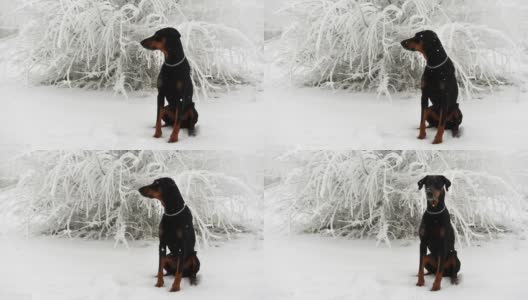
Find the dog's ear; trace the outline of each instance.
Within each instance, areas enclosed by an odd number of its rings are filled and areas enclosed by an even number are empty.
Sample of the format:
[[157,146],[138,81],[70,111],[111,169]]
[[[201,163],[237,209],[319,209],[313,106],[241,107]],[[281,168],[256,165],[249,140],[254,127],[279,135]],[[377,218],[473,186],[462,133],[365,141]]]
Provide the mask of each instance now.
[[181,35],[176,29],[172,28],[171,28],[166,37],[166,47],[168,52],[172,52],[182,48],[181,47],[181,43],[180,39]]
[[442,46],[440,40],[435,32],[430,30],[425,30],[424,33],[423,37],[424,43],[424,48],[426,52],[433,51],[437,49]]
[[424,185],[426,180],[428,177],[429,176],[425,176],[425,177],[420,180],[419,180],[417,184],[418,184],[419,190],[421,190],[423,186]]
[[435,41],[439,39],[437,35],[434,31],[429,31],[430,35],[430,39],[433,41]]
[[442,180],[443,179],[446,191],[448,191],[450,186],[451,186],[451,184],[450,180],[449,180],[444,176],[442,176]]
[[163,195],[167,195],[171,190],[174,183],[171,178],[159,178],[158,181],[160,186],[160,190]]

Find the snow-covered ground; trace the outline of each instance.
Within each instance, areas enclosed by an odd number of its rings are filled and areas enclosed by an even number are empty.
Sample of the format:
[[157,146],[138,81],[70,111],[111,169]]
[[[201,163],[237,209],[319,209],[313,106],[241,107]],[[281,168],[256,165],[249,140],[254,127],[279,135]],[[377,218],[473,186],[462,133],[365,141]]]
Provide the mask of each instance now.
[[201,261],[198,286],[191,286],[186,278],[182,280],[181,291],[176,294],[169,292],[173,277],[165,277],[165,288],[155,288],[157,267],[157,241],[132,242],[128,248],[121,245],[115,247],[113,241],[86,241],[51,238],[16,238],[10,237],[0,237],[0,299],[11,300],[42,299],[66,300],[143,299],[213,299],[271,299],[266,296],[266,277],[262,267],[262,241],[251,235],[197,252]]
[[[0,52],[7,53],[0,60],[0,156],[8,157],[25,150],[50,149],[96,149],[231,150],[260,153],[256,156],[264,161],[275,159],[271,154],[293,149],[438,149],[461,150],[528,149],[526,126],[528,89],[525,69],[519,79],[519,85],[504,87],[475,99],[461,101],[463,115],[462,138],[454,139],[447,130],[442,145],[431,145],[436,129],[428,129],[427,140],[418,140],[419,90],[391,95],[393,99],[379,98],[373,93],[360,93],[303,87],[291,83],[285,69],[273,64],[273,57],[278,51],[272,43],[263,43],[261,32],[266,25],[271,37],[278,35],[292,20],[279,16],[268,16],[283,5],[287,0],[259,1],[229,0],[240,5],[241,10],[233,10],[218,1],[218,19],[243,30],[255,44],[262,46],[265,68],[255,73],[263,73],[263,81],[253,85],[232,87],[231,92],[219,92],[209,99],[197,100],[199,119],[197,137],[189,137],[184,129],[177,144],[167,144],[171,128],[163,128],[163,138],[154,139],[155,91],[131,93],[128,99],[111,91],[94,91],[25,84],[24,76],[12,76],[24,69],[9,62],[9,43],[0,43]],[[351,240],[310,235],[287,234],[276,228],[257,235],[244,235],[236,239],[200,249],[198,254],[202,263],[198,287],[192,287],[184,278],[181,291],[175,294],[168,292],[172,277],[166,278],[164,289],[154,287],[157,264],[157,242],[153,240],[130,242],[128,247],[109,241],[92,241],[51,237],[25,236],[16,225],[20,220],[15,205],[11,206],[0,197],[0,300],[26,300],[173,299],[177,297],[188,299],[296,299],[303,300],[376,299],[393,300],[436,299],[525,299],[528,291],[528,241],[525,236],[505,236],[501,239],[477,243],[468,247],[457,246],[462,264],[460,285],[454,286],[444,279],[441,292],[430,292],[433,278],[427,276],[425,287],[415,287],[418,258],[418,241],[393,241],[392,247],[369,240]],[[505,0],[504,19],[495,20],[496,26],[507,30],[526,50],[528,26],[524,0]],[[270,216],[270,203],[265,192],[258,213],[264,215],[266,227],[284,224],[283,216]],[[255,175],[252,184],[262,181],[263,165],[254,166],[240,158],[240,171]],[[4,194],[17,181],[0,167],[0,194]],[[0,24],[10,30],[26,19],[13,15]],[[11,2],[0,0],[1,8],[11,8]],[[477,17],[481,18],[486,10],[484,5]]]
[[198,135],[194,137],[189,137],[186,130],[180,130],[180,141],[176,144],[167,143],[172,128],[168,127],[163,128],[163,136],[158,139],[153,138],[155,120],[156,94],[152,92],[136,96],[131,96],[127,99],[110,91],[91,91],[53,87],[27,86],[19,82],[0,82],[0,94],[2,94],[2,108],[0,112],[0,135],[2,139],[0,147],[4,149],[160,149],[183,149],[224,150],[257,148],[263,141],[261,132],[263,128],[260,121],[263,117],[260,113],[264,103],[256,101],[255,87],[243,86],[229,93],[220,94],[217,98],[208,99],[198,103],[199,120],[197,125]]
[[445,131],[443,144],[431,145],[437,128],[427,129],[427,139],[417,140],[420,113],[419,94],[415,93],[393,95],[392,103],[386,99],[378,99],[375,94],[325,90],[314,88],[278,88],[266,89],[263,97],[268,103],[274,120],[273,125],[272,136],[268,139],[276,149],[284,145],[296,146],[300,149],[443,149],[457,150],[510,149],[526,148],[525,113],[528,109],[528,102],[522,100],[528,95],[513,87],[497,93],[486,95],[483,99],[463,102],[460,106],[464,116],[461,128],[463,135],[459,138],[453,138],[449,130]]
[[417,255],[418,245],[416,241],[396,242],[390,248],[384,245],[376,246],[374,241],[360,241],[337,239],[312,235],[266,237],[264,241],[248,236],[199,251],[202,266],[199,286],[190,286],[187,280],[182,280],[182,289],[177,295],[168,292],[172,277],[165,278],[166,288],[154,288],[156,270],[157,246],[155,241],[134,242],[127,248],[120,246],[115,247],[113,241],[86,241],[49,238],[25,238],[2,237],[0,251],[0,299],[18,300],[33,299],[173,299],[179,297],[191,299],[229,299],[440,299],[523,299],[528,289],[525,284],[528,280],[528,269],[522,266],[528,265],[528,241],[509,238],[483,243],[471,247],[459,248],[459,254],[462,264],[460,285],[452,286],[448,279],[443,279],[441,292],[430,292],[433,276],[427,276],[425,287],[416,287]]
[[462,138],[452,138],[448,130],[444,136],[444,143],[440,145],[431,145],[436,129],[429,129],[427,140],[417,140],[419,117],[419,95],[415,93],[393,95],[392,102],[369,93],[353,93],[320,89],[265,85],[264,89],[258,90],[250,86],[240,87],[232,92],[219,94],[217,98],[200,101],[197,106],[199,112],[198,135],[190,138],[183,129],[178,144],[166,143],[171,132],[169,127],[163,128],[163,138],[157,139],[153,138],[155,115],[155,93],[147,93],[127,99],[108,91],[90,91],[52,87],[24,86],[20,83],[2,82],[0,86],[3,102],[0,114],[0,136],[3,149],[207,149],[215,150],[252,149],[258,150],[299,148],[304,149],[465,149],[472,150],[526,148],[525,113],[528,109],[527,93],[516,87],[509,87],[479,99],[462,102],[461,107],[464,114]]
[[457,247],[461,262],[460,285],[451,285],[448,278],[443,279],[441,292],[430,292],[434,276],[426,276],[425,287],[416,287],[418,256],[418,241],[396,242],[390,248],[384,245],[376,246],[375,241],[348,240],[308,235],[299,236],[266,237],[264,244],[264,251],[268,260],[268,264],[273,266],[273,280],[275,289],[268,299],[336,299],[400,299],[404,300],[431,299],[524,299],[528,290],[526,283],[528,279],[528,255],[528,241],[508,238],[465,248]]
[[[418,90],[390,95],[393,99],[379,98],[372,92],[358,93],[317,88],[300,87],[290,81],[286,69],[273,63],[277,50],[273,40],[264,45],[263,81],[253,86],[238,86],[227,92],[220,92],[209,99],[198,100],[197,107],[199,112],[198,135],[190,138],[183,129],[178,144],[167,144],[171,128],[163,128],[163,138],[154,139],[155,103],[155,91],[147,91],[131,94],[128,99],[109,91],[96,91],[27,85],[22,75],[14,76],[21,69],[7,61],[0,65],[0,93],[2,97],[2,108],[0,112],[0,148],[5,149],[142,149],[266,150],[305,149],[456,149],[465,150],[526,149],[525,114],[528,108],[528,87],[522,78],[527,75],[523,70],[518,85],[498,88],[494,92],[481,94],[479,99],[461,101],[461,109],[464,115],[461,138],[452,138],[450,130],[445,132],[443,145],[431,145],[436,129],[428,129],[427,140],[417,140],[420,108]],[[281,0],[268,7],[266,11],[274,11],[280,7]]]

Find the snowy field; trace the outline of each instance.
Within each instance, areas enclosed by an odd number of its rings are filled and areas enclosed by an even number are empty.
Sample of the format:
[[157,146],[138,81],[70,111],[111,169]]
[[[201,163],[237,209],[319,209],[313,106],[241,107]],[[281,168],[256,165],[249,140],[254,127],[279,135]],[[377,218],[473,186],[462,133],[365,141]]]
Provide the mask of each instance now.
[[134,242],[127,248],[120,246],[114,247],[113,241],[85,241],[50,238],[1,238],[0,261],[3,276],[0,281],[0,299],[18,300],[35,299],[169,299],[180,297],[187,299],[209,299],[213,294],[216,299],[444,299],[522,299],[528,290],[524,284],[528,279],[528,270],[520,266],[528,265],[528,241],[511,238],[482,243],[475,246],[458,249],[462,265],[459,285],[454,286],[444,277],[441,292],[430,293],[433,277],[427,275],[425,287],[415,287],[418,245],[416,241],[397,242],[390,248],[384,245],[376,246],[374,241],[360,241],[336,239],[311,235],[266,237],[263,241],[250,236],[198,251],[203,266],[199,274],[199,285],[195,287],[189,285],[187,280],[182,280],[182,289],[177,295],[167,292],[172,276],[165,279],[165,288],[154,288],[157,256],[157,243],[153,241]]
[[419,95],[415,93],[398,94],[393,96],[392,102],[368,93],[351,93],[313,88],[270,87],[258,92],[251,86],[239,87],[230,93],[219,94],[218,98],[203,100],[196,105],[199,112],[198,135],[190,138],[185,130],[180,131],[180,141],[176,144],[167,144],[171,128],[163,127],[163,138],[153,139],[155,117],[155,93],[147,93],[127,99],[108,91],[89,91],[51,87],[34,87],[24,86],[20,83],[0,83],[0,93],[4,95],[3,108],[0,112],[0,131],[3,149],[198,149],[213,150],[254,149],[258,150],[299,148],[304,149],[451,149],[456,150],[513,149],[526,147],[525,114],[528,109],[528,102],[524,101],[528,94],[515,87],[510,87],[476,100],[463,102],[461,108],[464,114],[461,138],[453,139],[449,130],[445,132],[443,145],[431,145],[436,128],[428,129],[427,140],[417,140],[419,120]]
[[[23,154],[0,150],[0,300],[50,299],[87,299],[173,299],[178,296],[188,299],[209,299],[213,294],[218,299],[263,299],[265,277],[260,267],[262,251],[261,217],[254,213],[260,204],[261,179],[256,168],[260,159],[243,153],[202,151],[72,151],[39,151]],[[169,292],[173,277],[166,277],[165,288],[155,288],[158,259],[158,219],[149,217],[162,214],[164,208],[156,201],[138,196],[136,191],[141,186],[163,176],[170,176],[177,181],[186,203],[192,210],[197,238],[196,248],[201,264],[198,287],[193,287],[185,278],[178,295]],[[82,190],[89,189],[90,183],[78,180],[85,174],[91,173],[86,166],[94,154],[111,159],[101,163],[101,174],[106,174],[109,184],[95,183],[94,194],[84,194]],[[53,171],[49,169],[63,164],[67,170],[81,170],[82,175],[68,175],[66,171]],[[69,179],[53,179],[55,192],[45,188],[53,172]],[[58,236],[46,235],[47,225],[60,227]],[[97,221],[101,223],[84,231],[78,224]],[[99,240],[87,238],[85,234],[106,231]],[[62,225],[64,208],[70,211],[69,225]],[[105,180],[99,176],[86,176],[89,181]],[[38,207],[49,198],[54,204]],[[198,176],[181,178],[187,171]],[[118,236],[126,231],[126,241]],[[115,227],[126,223],[121,231]],[[134,215],[143,215],[133,221]],[[56,209],[55,203],[63,208]]]
[[51,238],[26,238],[0,237],[0,264],[2,268],[0,279],[0,299],[10,300],[49,299],[61,300],[152,299],[211,299],[212,295],[217,299],[270,299],[265,296],[265,278],[262,268],[262,242],[251,235],[230,242],[198,251],[202,266],[198,274],[199,286],[190,286],[188,279],[182,279],[181,290],[176,294],[169,292],[173,277],[165,277],[165,288],[155,288],[157,267],[157,241],[143,241],[131,243],[128,249],[121,245],[117,246],[111,241],[86,241]]
[[163,128],[163,136],[158,139],[153,138],[155,120],[156,96],[154,92],[133,96],[127,99],[110,91],[90,91],[52,87],[43,87],[25,86],[20,83],[9,83],[1,82],[0,91],[3,95],[3,108],[0,113],[0,134],[3,138],[0,146],[4,149],[171,149],[183,149],[220,150],[256,148],[263,143],[260,121],[263,117],[260,113],[264,103],[256,101],[254,88],[250,86],[242,86],[231,92],[198,103],[199,120],[197,126],[198,134],[194,137],[189,137],[186,130],[181,130],[178,144],[167,143],[172,127]]
[[[240,5],[240,11],[233,11],[229,17],[215,15],[212,19],[240,29],[262,48],[256,73],[264,77],[251,85],[231,86],[230,92],[217,92],[208,99],[196,100],[199,113],[198,135],[190,138],[183,129],[178,144],[167,144],[171,128],[164,128],[162,139],[153,139],[155,116],[155,91],[149,90],[131,93],[128,99],[109,90],[97,91],[28,85],[22,67],[14,65],[7,59],[0,60],[0,92],[3,104],[0,113],[0,146],[4,149],[191,149],[231,150],[236,149],[273,150],[298,149],[452,149],[469,150],[526,148],[525,112],[528,108],[528,95],[526,67],[520,66],[519,78],[514,86],[495,87],[493,92],[480,93],[477,99],[461,100],[461,109],[464,115],[461,138],[453,139],[447,130],[442,145],[431,145],[436,129],[428,129],[427,140],[417,140],[419,120],[419,93],[417,89],[391,95],[392,99],[380,98],[373,92],[355,92],[303,87],[290,79],[286,66],[273,63],[279,50],[273,39],[264,43],[260,35],[264,21],[271,31],[281,31],[288,26],[288,19],[276,13],[286,1],[276,0],[267,4],[262,12],[256,12],[248,2],[233,0],[230,5]],[[517,0],[504,2],[501,12],[504,20],[490,21],[491,26],[517,37],[526,55],[525,31],[520,29],[528,27],[523,14],[528,12],[526,5]],[[0,50],[10,55],[9,39],[0,44]],[[475,10],[476,19],[482,19],[486,14],[484,7]],[[15,19],[9,23],[17,24]]]
[[431,145],[436,132],[436,128],[427,129],[427,139],[417,140],[420,114],[419,93],[394,94],[391,102],[386,99],[378,99],[375,94],[325,90],[314,88],[278,88],[266,90],[264,96],[274,118],[274,130],[269,140],[273,147],[278,149],[282,145],[291,145],[300,149],[443,149],[459,150],[506,149],[526,148],[525,113],[528,109],[528,103],[521,100],[528,97],[528,93],[524,93],[513,87],[507,88],[503,91],[488,95],[482,99],[460,103],[464,118],[461,126],[462,134],[461,138],[453,138],[450,131],[446,130],[443,143],[439,145]]
[[524,299],[527,291],[528,269],[522,266],[528,265],[528,242],[513,237],[464,248],[456,247],[461,261],[460,284],[455,286],[449,282],[449,278],[442,280],[442,289],[438,292],[430,292],[434,276],[426,276],[425,287],[416,287],[418,263],[418,241],[397,242],[390,248],[384,245],[376,246],[375,241],[347,240],[308,235],[300,236],[284,236],[265,239],[264,248],[269,263],[275,265],[274,280],[277,288],[269,299],[374,299],[413,300],[428,299]]
[[[528,292],[528,190],[527,186],[528,38],[528,3],[524,0],[407,1],[289,0],[203,0],[161,1],[82,0],[26,1],[27,6],[17,9],[21,1],[0,0],[0,296],[0,300],[226,299],[334,300],[525,299]],[[423,27],[455,32],[449,52],[467,81],[461,80],[459,102],[463,117],[460,138],[453,138],[447,129],[441,145],[431,145],[437,128],[428,129],[426,140],[417,140],[420,111],[420,92],[416,87],[424,61],[418,54],[400,53],[399,36]],[[193,78],[208,87],[206,99],[196,84],[195,100],[199,118],[194,138],[181,129],[178,143],[168,144],[171,128],[164,126],[162,138],[153,139],[157,92],[151,88],[162,56],[152,56],[137,43],[155,28],[171,25],[181,29],[188,60],[193,62]],[[419,249],[415,226],[427,200],[415,185],[419,177],[440,172],[454,181],[448,196],[448,205],[457,234],[490,232],[491,239],[471,237],[469,245],[455,244],[461,262],[460,283],[455,286],[445,277],[440,292],[430,292],[434,276],[426,276],[425,287],[416,287]],[[155,288],[158,259],[157,229],[163,206],[141,197],[137,188],[162,176],[175,178],[192,212],[199,239],[197,250],[201,265],[196,288],[183,278],[180,293],[168,293],[173,277],[165,277],[165,288]],[[361,92],[310,86],[331,64],[336,76],[330,81],[342,83],[340,78],[395,77],[397,81],[381,80]],[[489,83],[494,91],[477,93],[469,100],[461,91],[467,82]],[[43,84],[56,80],[62,83],[92,84],[100,78],[106,88],[99,90],[61,87]],[[318,153],[303,155],[302,150],[390,150],[362,155]],[[376,89],[390,81],[401,83],[389,97],[377,95]],[[316,17],[296,19],[280,8],[295,2],[301,3],[295,12]],[[284,43],[288,33],[302,33],[304,28],[322,35],[298,35],[299,43]],[[367,70],[354,69],[361,56],[374,64]],[[433,16],[434,6],[456,8],[448,14]],[[111,90],[129,87],[128,98]],[[212,150],[208,151],[161,151],[152,156],[148,150]],[[328,231],[350,238],[328,237]],[[361,229],[366,239],[353,239]],[[418,150],[476,150],[480,151],[423,151]],[[336,42],[346,36],[345,47]],[[306,75],[289,73],[290,67]],[[181,9],[169,8],[170,4],[182,5]],[[370,32],[368,40],[357,37]]]

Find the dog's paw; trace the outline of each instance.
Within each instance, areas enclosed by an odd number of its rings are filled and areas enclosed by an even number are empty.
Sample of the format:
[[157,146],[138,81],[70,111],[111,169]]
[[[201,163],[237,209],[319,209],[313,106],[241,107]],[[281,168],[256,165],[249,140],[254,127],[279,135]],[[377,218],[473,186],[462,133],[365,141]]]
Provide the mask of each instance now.
[[198,281],[196,277],[192,278],[191,276],[190,280],[190,284],[194,286],[198,285]]
[[433,288],[432,286],[431,291],[439,291],[440,289],[440,285],[437,285],[433,284]]
[[458,285],[459,281],[458,278],[451,278],[451,284],[456,285]]
[[433,144],[441,144],[443,141],[443,136],[439,134],[436,134],[434,140],[433,139]]
[[178,142],[178,137],[176,136],[171,136],[168,141],[168,143],[174,143]]
[[453,129],[452,132],[452,136],[455,138],[457,138],[461,137],[461,133],[460,129]]
[[158,281],[155,286],[156,287],[158,287],[159,288],[164,286],[164,282],[162,281]]
[[424,286],[424,280],[422,277],[421,280],[420,278],[416,284],[416,286],[420,286],[418,287]]
[[423,139],[427,138],[426,137],[426,133],[424,132],[425,133],[420,133],[417,138],[422,140]]
[[180,287],[173,287],[175,286],[171,287],[170,292],[175,292],[180,291]]
[[195,128],[189,128],[188,131],[188,135],[191,136],[196,136],[196,132]]
[[162,135],[161,129],[160,131],[156,131],[154,135],[152,136],[155,138],[160,138]]

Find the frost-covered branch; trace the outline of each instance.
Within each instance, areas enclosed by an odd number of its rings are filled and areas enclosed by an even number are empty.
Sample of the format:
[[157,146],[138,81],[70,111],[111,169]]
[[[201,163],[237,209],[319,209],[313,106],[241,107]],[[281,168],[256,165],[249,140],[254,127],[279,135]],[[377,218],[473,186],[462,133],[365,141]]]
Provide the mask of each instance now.
[[198,15],[187,1],[137,0],[132,1],[114,0],[37,0],[29,3],[23,10],[30,15],[31,22],[23,26],[15,45],[19,48],[18,58],[25,64],[28,73],[44,83],[95,89],[110,88],[124,95],[128,91],[155,87],[155,83],[163,58],[161,54],[143,49],[139,42],[163,27],[175,27],[181,32],[184,49],[191,65],[193,81],[203,96],[212,91],[221,89],[233,84],[249,82],[253,80],[252,66],[255,62],[256,49],[252,42],[239,30],[225,25],[211,22]]
[[381,95],[389,95],[393,92],[419,87],[419,82],[424,64],[423,56],[404,50],[399,41],[413,36],[416,32],[427,29],[436,31],[457,69],[457,75],[465,96],[470,96],[484,87],[490,88],[499,85],[517,83],[515,66],[519,63],[521,53],[519,44],[503,33],[481,24],[476,23],[461,13],[461,1],[398,0],[392,1],[367,0],[298,0],[291,3],[282,11],[295,21],[282,35],[278,62],[288,66],[294,78],[305,84],[359,90],[375,90]]
[[21,169],[17,186],[15,190],[16,199],[5,200],[17,203],[19,211],[31,232],[36,232],[94,239],[111,238],[124,243],[128,240],[157,236],[158,226],[163,209],[159,201],[142,197],[137,191],[139,187],[151,183],[154,179],[167,176],[173,178],[179,186],[183,196],[194,215],[194,220],[199,242],[206,244],[210,241],[227,238],[236,233],[258,230],[251,220],[251,208],[256,204],[257,192],[244,179],[224,173],[218,166],[222,164],[223,155],[219,153],[151,151],[83,151],[71,152],[46,151],[30,153],[15,160],[13,164]]
[[449,178],[453,184],[446,196],[446,204],[452,216],[452,222],[455,228],[458,242],[470,243],[471,241],[494,233],[517,230],[522,222],[528,221],[526,193],[518,188],[507,176],[495,170],[486,169],[492,162],[501,160],[489,153],[446,151],[346,151],[342,152],[322,151],[302,151],[284,154],[280,160],[296,164],[295,168],[282,171],[280,184],[276,185],[273,195],[275,199],[274,206],[281,212],[285,212],[285,218],[293,230],[357,238],[375,237],[379,241],[390,243],[391,239],[414,237],[426,205],[425,196],[417,187],[417,181],[429,174],[442,174]]

